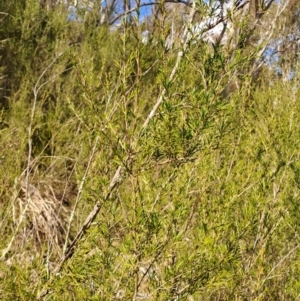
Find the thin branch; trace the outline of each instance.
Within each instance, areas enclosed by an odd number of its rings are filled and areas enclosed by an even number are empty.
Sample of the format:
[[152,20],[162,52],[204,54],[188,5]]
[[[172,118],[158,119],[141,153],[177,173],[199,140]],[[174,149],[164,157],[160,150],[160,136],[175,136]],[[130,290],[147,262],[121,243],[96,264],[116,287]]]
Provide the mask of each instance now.
[[89,159],[84,175],[80,183],[80,184],[76,198],[75,204],[71,213],[69,220],[66,237],[64,246],[63,250],[63,254],[66,254],[70,231],[72,222],[74,218],[76,209],[77,209],[81,196],[84,184],[86,180],[91,163],[93,158],[96,151],[97,144],[99,139],[99,137],[97,137],[90,156]]
[[[175,64],[173,68],[169,77],[169,82],[172,82],[177,72],[181,62],[184,53],[187,49],[190,41],[192,37],[188,35],[191,25],[193,19],[196,12],[195,7],[195,0],[193,3],[193,7],[190,13],[188,22],[185,27],[183,35],[184,41],[182,46],[182,50],[179,51],[176,60]],[[141,132],[143,132],[147,127],[150,121],[154,116],[157,110],[163,101],[165,95],[167,91],[165,87],[164,87],[159,97],[158,98],[156,103],[147,117],[142,127]]]
[[277,264],[273,266],[273,267],[267,275],[263,280],[261,284],[261,286],[262,288],[265,283],[265,282],[271,278],[271,276],[276,269],[286,260],[298,249],[299,249],[300,245],[300,244],[297,245],[292,249],[282,258],[281,258]]
[[[275,28],[277,24],[278,19],[282,14],[288,5],[290,1],[291,0],[286,0],[286,1],[284,4],[284,5],[278,7],[276,14],[271,23],[268,31],[261,37],[260,42],[261,40],[260,46],[262,47],[257,56],[260,59],[267,48],[272,38],[274,31]],[[255,63],[252,69],[251,74],[253,74],[258,70],[260,69],[264,62],[264,60],[261,62]],[[270,0],[272,1],[274,0]]]

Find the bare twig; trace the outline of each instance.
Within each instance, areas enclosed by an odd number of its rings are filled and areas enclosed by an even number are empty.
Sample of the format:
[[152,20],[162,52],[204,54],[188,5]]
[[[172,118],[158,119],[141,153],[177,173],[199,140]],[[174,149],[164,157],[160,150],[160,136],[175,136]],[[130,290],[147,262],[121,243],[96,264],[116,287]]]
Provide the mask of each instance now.
[[267,275],[263,280],[261,284],[261,286],[262,288],[265,283],[265,282],[271,278],[272,278],[272,275],[277,268],[286,260],[298,249],[299,249],[300,245],[300,244],[297,244],[294,248],[289,251],[283,258],[281,258],[277,264],[273,266],[273,267]]
[[66,254],[67,247],[68,243],[71,226],[73,220],[75,215],[75,212],[76,210],[81,197],[81,193],[83,189],[84,184],[86,180],[87,175],[93,158],[96,151],[97,144],[99,139],[99,137],[97,137],[92,150],[91,154],[89,158],[88,164],[85,171],[84,175],[80,183],[80,184],[76,198],[75,204],[70,216],[66,235],[65,242],[63,250],[63,254]]
[[[194,0],[193,5],[193,6],[190,12],[188,22],[185,27],[183,35],[184,41],[182,47],[182,49],[178,52],[175,64],[173,68],[169,77],[169,82],[172,82],[177,72],[181,62],[183,55],[187,49],[190,41],[192,37],[188,35],[191,25],[193,19],[196,12],[195,6],[195,2]],[[147,117],[142,127],[141,131],[144,131],[147,127],[150,121],[154,116],[157,110],[163,101],[165,95],[167,91],[164,87],[161,93],[158,98],[156,103]]]
[[[287,7],[290,2],[290,0],[286,0],[282,5],[279,5],[276,13],[270,25],[269,30],[261,37],[259,45],[261,48],[257,56],[260,59],[267,48],[272,38],[274,31],[276,25],[277,25],[279,17],[280,17]],[[254,64],[254,66],[251,73],[253,74],[258,70],[259,70],[264,63],[265,61],[263,60],[258,63]],[[269,7],[273,2],[270,2],[267,6],[268,9]]]

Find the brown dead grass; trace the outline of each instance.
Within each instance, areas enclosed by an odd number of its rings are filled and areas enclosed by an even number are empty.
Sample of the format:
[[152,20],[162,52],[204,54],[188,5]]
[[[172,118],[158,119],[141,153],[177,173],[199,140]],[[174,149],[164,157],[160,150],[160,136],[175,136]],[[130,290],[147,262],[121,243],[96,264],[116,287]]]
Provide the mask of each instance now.
[[33,184],[29,184],[27,187],[25,180],[17,181],[17,182],[14,188],[14,200],[12,213],[13,217],[13,221],[15,225],[20,224],[22,217],[23,219],[22,225],[16,238],[16,245],[23,246],[29,241],[33,241],[35,247],[35,251],[41,250],[42,246],[46,244],[52,251],[52,252],[60,254],[64,243],[68,214],[68,197],[66,191],[62,191],[57,183],[50,181],[47,183],[46,181]]

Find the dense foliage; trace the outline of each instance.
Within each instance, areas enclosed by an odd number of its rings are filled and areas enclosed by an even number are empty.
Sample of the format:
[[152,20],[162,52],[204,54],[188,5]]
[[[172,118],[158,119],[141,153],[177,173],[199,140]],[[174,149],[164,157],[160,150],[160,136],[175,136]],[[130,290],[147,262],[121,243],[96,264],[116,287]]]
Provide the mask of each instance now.
[[[183,46],[179,40],[170,49],[164,46],[170,27],[167,8],[159,7],[158,13],[140,23],[135,17],[113,26],[104,22],[99,27],[99,7],[88,12],[77,10],[77,20],[70,20],[70,12],[62,4],[43,6],[36,0],[6,1],[0,4],[0,212],[1,235],[0,300],[109,300],[296,300],[300,294],[299,238],[300,164],[300,96],[298,78],[298,55],[295,49],[266,65],[261,61],[263,45],[256,43],[262,31],[253,29],[251,39],[237,38],[236,48],[195,40]],[[291,20],[287,10],[280,20],[292,30]],[[278,26],[271,39],[289,35],[288,29],[283,33]],[[151,30],[151,36],[147,44],[142,41],[144,28]],[[241,35],[249,32],[248,20],[240,23]],[[282,75],[289,59],[288,79]],[[291,1],[293,12],[297,12],[296,2]],[[98,209],[92,220],[88,218]],[[299,16],[295,13],[294,26]],[[199,5],[198,13],[204,10]],[[71,251],[72,242],[77,242]]]

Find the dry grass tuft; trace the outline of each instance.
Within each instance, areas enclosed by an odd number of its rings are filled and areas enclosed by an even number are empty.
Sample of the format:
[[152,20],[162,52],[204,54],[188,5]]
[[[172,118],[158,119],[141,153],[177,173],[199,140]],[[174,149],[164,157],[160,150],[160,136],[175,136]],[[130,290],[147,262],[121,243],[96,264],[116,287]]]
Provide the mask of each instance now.
[[19,182],[19,184],[15,185],[15,201],[13,205],[13,221],[16,226],[21,222],[22,218],[24,220],[17,236],[17,245],[23,245],[30,240],[33,240],[37,252],[46,243],[51,248],[52,252],[61,253],[61,249],[63,245],[66,232],[67,218],[67,214],[68,210],[65,192],[61,193],[53,186],[54,182],[46,183],[41,182],[36,185],[30,183],[27,188],[24,180]]

